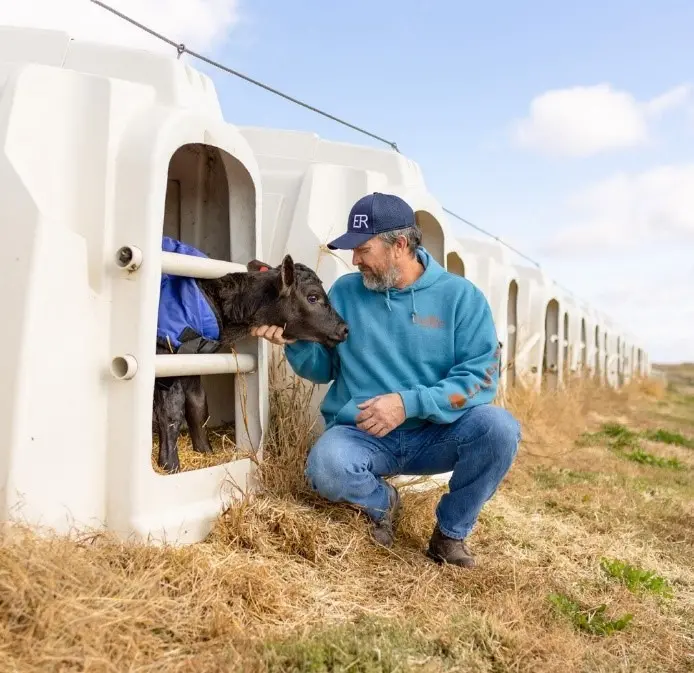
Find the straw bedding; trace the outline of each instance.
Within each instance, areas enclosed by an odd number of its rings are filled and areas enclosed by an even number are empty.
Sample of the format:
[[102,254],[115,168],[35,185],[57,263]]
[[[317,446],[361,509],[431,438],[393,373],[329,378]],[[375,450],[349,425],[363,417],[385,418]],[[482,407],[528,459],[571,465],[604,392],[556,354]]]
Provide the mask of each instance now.
[[[661,388],[636,383],[619,392],[602,390],[583,380],[556,394],[517,392],[500,398],[523,423],[525,438],[516,463],[494,498],[485,506],[470,543],[480,565],[473,571],[435,565],[422,555],[434,523],[434,507],[444,489],[403,492],[404,511],[393,550],[379,549],[371,543],[364,517],[355,509],[324,502],[308,490],[302,476],[305,455],[318,430],[307,404],[312,391],[306,382],[275,377],[271,403],[271,430],[260,472],[262,489],[222,514],[206,542],[181,548],[159,548],[120,542],[102,533],[43,538],[17,527],[5,529],[0,547],[0,671],[473,671],[691,671],[694,592],[693,449],[644,441],[644,451],[678,456],[686,468],[671,470],[627,460],[603,441],[575,442],[581,433],[613,420],[636,430],[664,424],[663,409],[677,408],[678,418],[692,418],[692,427],[673,421],[670,427],[694,431],[694,409]],[[671,599],[652,591],[634,591],[601,569],[602,557],[615,558],[655,572],[674,588]],[[602,603],[606,620],[634,615],[627,627],[605,635],[581,628]],[[562,595],[579,606],[570,614],[558,609],[549,596]],[[184,449],[182,462],[202,457]]]

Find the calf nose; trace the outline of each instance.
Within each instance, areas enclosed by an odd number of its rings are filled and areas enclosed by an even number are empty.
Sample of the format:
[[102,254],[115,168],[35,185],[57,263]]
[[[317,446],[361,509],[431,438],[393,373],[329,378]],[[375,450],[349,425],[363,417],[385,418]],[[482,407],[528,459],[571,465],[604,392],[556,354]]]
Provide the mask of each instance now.
[[338,334],[341,339],[344,340],[348,337],[349,329],[347,325],[345,325],[338,329]]

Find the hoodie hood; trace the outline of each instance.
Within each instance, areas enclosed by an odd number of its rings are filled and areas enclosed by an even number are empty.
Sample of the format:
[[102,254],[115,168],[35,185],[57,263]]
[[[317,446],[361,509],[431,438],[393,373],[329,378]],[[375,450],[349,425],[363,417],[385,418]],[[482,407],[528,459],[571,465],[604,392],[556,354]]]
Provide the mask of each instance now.
[[445,269],[438,263],[424,247],[420,246],[416,249],[417,258],[423,263],[424,271],[420,277],[411,285],[401,289],[396,288],[392,288],[384,290],[386,308],[392,311],[391,304],[391,299],[397,299],[400,297],[409,298],[411,302],[411,316],[413,323],[417,313],[415,294],[417,291],[428,288],[432,285],[445,273]]

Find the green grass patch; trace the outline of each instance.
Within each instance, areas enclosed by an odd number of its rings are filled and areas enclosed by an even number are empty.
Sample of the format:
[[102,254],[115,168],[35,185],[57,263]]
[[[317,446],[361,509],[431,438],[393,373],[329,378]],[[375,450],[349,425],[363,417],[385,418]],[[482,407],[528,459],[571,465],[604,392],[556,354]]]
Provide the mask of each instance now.
[[673,594],[673,589],[667,580],[653,571],[646,570],[639,568],[617,559],[610,559],[603,557],[600,561],[600,565],[603,571],[608,575],[616,579],[626,586],[633,593],[638,593],[646,591],[668,598],[672,598]]
[[575,628],[593,635],[608,636],[625,629],[633,619],[633,614],[627,613],[615,620],[609,619],[605,616],[606,604],[591,608],[585,608],[564,594],[550,593],[548,599],[559,613],[570,619]]
[[634,447],[638,445],[638,433],[630,430],[621,424],[613,423],[604,423],[600,431],[592,433],[585,432],[578,438],[578,444],[585,446],[595,446],[607,442],[611,447],[624,448]]
[[413,624],[365,617],[354,622],[321,629],[298,637],[263,642],[262,647],[262,660],[268,673],[326,673],[336,671],[348,671],[352,673],[387,673],[418,671],[425,664],[435,671],[459,670],[460,663],[471,664],[471,670],[497,663],[494,652],[503,645],[497,636],[479,624],[475,625],[469,620],[459,623],[454,619],[446,625],[443,632],[427,636]]
[[564,468],[556,469],[550,469],[543,467],[539,467],[532,470],[533,477],[538,484],[546,488],[556,488],[561,486],[586,483],[596,483],[600,475],[597,473],[585,471],[578,471]]
[[636,432],[630,430],[624,425],[617,423],[604,423],[601,431],[605,436],[616,439],[623,439],[628,440],[637,436]]
[[640,448],[637,448],[630,452],[621,452],[624,458],[641,464],[664,468],[669,468],[677,470],[681,470],[685,469],[685,465],[676,458],[663,458],[650,453]]
[[305,637],[264,643],[263,659],[269,673],[321,673],[331,671],[352,671],[360,673],[373,673],[385,671],[405,670],[409,659],[424,655],[431,656],[437,653],[435,647],[419,639],[410,629],[373,622],[369,624],[349,624],[314,632]]
[[694,448],[694,440],[686,437],[680,433],[669,431],[665,429],[657,429],[655,430],[649,430],[643,433],[644,438],[656,442],[680,446],[687,448]]
[[583,433],[577,443],[581,446],[595,446],[606,442],[610,449],[625,459],[649,466],[682,470],[686,468],[685,464],[675,458],[662,458],[644,450],[639,441],[642,438],[650,439],[649,432],[653,436],[668,438],[674,441],[666,442],[671,444],[680,439],[687,441],[683,436],[663,430],[649,431],[642,433],[631,430],[621,424],[615,423],[604,423],[600,431],[593,433]]

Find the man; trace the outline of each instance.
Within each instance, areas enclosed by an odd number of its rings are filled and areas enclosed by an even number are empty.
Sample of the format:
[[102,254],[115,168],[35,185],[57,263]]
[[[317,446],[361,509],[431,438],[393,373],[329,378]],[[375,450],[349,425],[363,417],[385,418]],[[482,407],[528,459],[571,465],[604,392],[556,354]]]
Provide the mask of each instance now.
[[484,504],[492,496],[514,460],[521,434],[519,424],[508,411],[491,405],[497,391],[500,349],[490,308],[482,292],[468,280],[445,271],[421,245],[421,235],[412,209],[398,196],[375,193],[358,200],[349,214],[348,232],[328,244],[328,248],[353,250],[353,263],[360,271],[340,277],[330,289],[329,299],[351,328],[348,340],[331,350],[315,343],[284,341],[280,327],[262,326],[253,333],[285,347],[286,358],[297,375],[317,383],[333,382],[320,408],[327,427],[309,453],[305,474],[313,488],[326,499],[359,505],[372,520],[373,537],[380,545],[392,546],[399,504],[398,491],[384,480],[385,476],[452,472],[448,493],[442,496],[436,511],[437,521],[426,554],[436,561],[471,567],[476,564],[466,541]]

